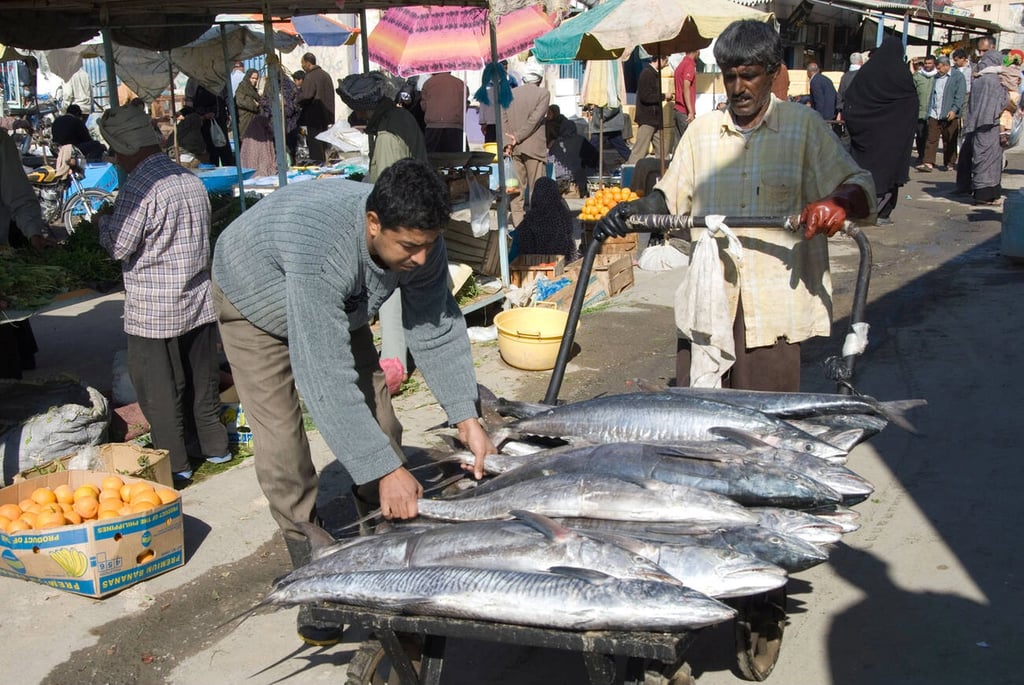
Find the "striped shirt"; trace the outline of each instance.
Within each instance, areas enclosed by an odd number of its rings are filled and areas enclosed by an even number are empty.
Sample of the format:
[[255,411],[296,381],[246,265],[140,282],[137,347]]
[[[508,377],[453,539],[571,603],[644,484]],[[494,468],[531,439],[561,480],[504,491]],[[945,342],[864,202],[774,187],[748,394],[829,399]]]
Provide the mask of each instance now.
[[150,339],[164,339],[178,336],[216,319],[210,288],[210,204],[204,185],[194,174],[173,162],[163,154],[157,153],[146,158],[130,173],[126,182],[119,190],[112,215],[99,218],[99,241],[113,258],[122,262],[126,295],[125,300],[124,329],[127,334]]
[[[736,129],[728,112],[715,111],[698,117],[687,129],[663,178],[654,186],[665,194],[670,211],[677,214],[751,216],[799,215],[806,204],[826,197],[840,184],[853,183],[865,189],[873,215],[875,211],[875,191],[871,175],[857,166],[830,129],[812,109],[793,103],[781,102],[773,96],[763,120],[749,132]],[[781,337],[794,344],[814,336],[829,335],[832,309],[832,289],[828,266],[827,239],[821,235],[805,241],[801,233],[767,229],[734,229],[743,246],[743,259],[736,263],[721,249],[725,265],[726,285],[733,317],[742,296],[747,348],[773,345]]]

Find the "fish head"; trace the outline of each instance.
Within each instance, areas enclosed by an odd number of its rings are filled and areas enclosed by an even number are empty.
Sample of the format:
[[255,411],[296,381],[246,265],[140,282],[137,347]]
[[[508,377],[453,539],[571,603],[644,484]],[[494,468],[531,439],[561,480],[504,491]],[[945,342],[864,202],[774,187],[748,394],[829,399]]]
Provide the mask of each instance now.
[[653,560],[658,552],[657,546],[629,536],[603,532],[592,534],[588,533],[580,533],[579,555],[585,565],[595,568],[614,569],[613,573],[616,577],[648,580],[680,585],[680,580],[666,571]]
[[714,570],[722,586],[729,589],[717,596],[722,598],[746,596],[770,591],[783,586],[788,580],[788,575],[783,568],[754,556],[729,549],[714,549],[715,565]]

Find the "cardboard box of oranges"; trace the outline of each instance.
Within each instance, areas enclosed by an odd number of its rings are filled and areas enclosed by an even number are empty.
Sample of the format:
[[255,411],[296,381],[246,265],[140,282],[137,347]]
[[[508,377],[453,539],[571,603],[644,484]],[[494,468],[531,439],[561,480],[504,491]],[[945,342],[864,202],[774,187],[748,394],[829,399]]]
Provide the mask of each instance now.
[[113,473],[71,470],[52,473],[20,482],[0,490],[0,574],[22,578],[81,595],[102,597],[184,564],[182,503],[176,491],[159,483]]

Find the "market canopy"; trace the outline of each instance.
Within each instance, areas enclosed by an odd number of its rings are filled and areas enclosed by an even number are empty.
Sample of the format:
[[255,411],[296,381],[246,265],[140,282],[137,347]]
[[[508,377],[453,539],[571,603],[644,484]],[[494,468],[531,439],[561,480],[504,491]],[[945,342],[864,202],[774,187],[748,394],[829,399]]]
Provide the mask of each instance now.
[[606,0],[597,6],[563,22],[559,27],[535,40],[534,54],[540,61],[566,63],[575,60],[616,59],[626,50],[641,44],[649,53],[667,55],[705,47],[732,22],[741,19],[753,19],[766,22],[774,20],[774,15],[727,0]]

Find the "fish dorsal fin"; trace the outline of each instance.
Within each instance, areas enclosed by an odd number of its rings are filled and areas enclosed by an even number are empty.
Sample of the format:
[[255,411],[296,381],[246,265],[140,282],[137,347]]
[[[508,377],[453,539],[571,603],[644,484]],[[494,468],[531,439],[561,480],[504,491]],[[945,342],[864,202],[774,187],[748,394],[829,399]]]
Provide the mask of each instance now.
[[574,537],[573,531],[550,518],[546,516],[525,510],[510,510],[509,514],[535,530],[541,533],[550,540],[560,542],[569,537]]
[[616,580],[613,576],[593,569],[567,566],[552,566],[547,571],[553,574],[576,578],[595,584],[599,584]]

